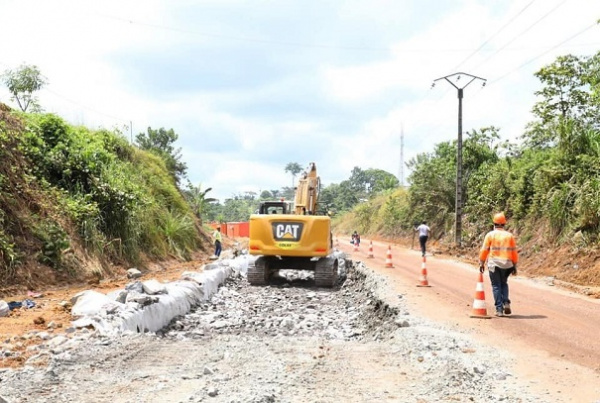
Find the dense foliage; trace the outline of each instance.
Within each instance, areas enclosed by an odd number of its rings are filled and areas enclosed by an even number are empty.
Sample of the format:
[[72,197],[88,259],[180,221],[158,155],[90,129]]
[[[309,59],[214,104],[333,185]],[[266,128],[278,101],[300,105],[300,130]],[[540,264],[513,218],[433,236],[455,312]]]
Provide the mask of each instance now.
[[187,169],[187,164],[181,160],[181,148],[175,148],[174,144],[177,140],[179,136],[171,129],[167,130],[163,128],[155,130],[148,126],[146,133],[139,133],[136,137],[136,144],[140,149],[152,152],[162,158],[166,165],[167,170],[172,176],[176,183],[179,184],[181,180],[186,177]]
[[120,132],[71,126],[57,116],[50,114],[20,114],[5,111],[0,118],[0,150],[4,164],[0,177],[0,281],[9,281],[25,254],[35,253],[39,262],[59,270],[77,271],[77,254],[72,251],[84,248],[86,254],[94,255],[104,262],[137,262],[142,255],[158,258],[170,256],[185,258],[200,245],[200,237],[194,214],[175,182],[172,170],[168,168],[164,158],[130,145]]

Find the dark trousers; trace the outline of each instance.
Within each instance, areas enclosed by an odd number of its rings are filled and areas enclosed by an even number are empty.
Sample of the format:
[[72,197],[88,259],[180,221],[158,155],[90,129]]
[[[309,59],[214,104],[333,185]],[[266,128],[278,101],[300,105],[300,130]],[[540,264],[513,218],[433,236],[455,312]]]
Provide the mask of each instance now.
[[426,245],[428,238],[428,236],[420,236],[419,239],[419,241],[422,253],[422,256],[425,256],[426,252]]
[[494,272],[489,271],[489,275],[492,287],[493,294],[496,311],[503,311],[503,304],[510,304],[509,293],[508,278],[510,274],[512,269],[502,269],[496,266]]
[[215,241],[215,256],[220,256],[222,248],[221,243],[220,241]]

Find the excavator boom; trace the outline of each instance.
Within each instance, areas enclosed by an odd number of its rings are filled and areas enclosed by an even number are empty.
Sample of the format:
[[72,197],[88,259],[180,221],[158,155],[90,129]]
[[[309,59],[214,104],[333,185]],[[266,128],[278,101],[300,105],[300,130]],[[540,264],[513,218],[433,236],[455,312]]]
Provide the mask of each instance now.
[[317,173],[316,165],[313,161],[309,166],[308,170],[304,172],[298,182],[295,193],[295,199],[294,204],[295,214],[302,215],[308,214],[313,216],[317,211],[317,205],[320,188],[320,179]]

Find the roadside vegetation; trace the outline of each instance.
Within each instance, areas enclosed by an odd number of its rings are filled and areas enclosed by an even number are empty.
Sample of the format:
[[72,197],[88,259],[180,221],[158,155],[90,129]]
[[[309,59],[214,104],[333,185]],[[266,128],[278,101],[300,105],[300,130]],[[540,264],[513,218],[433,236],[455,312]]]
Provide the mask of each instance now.
[[[600,286],[600,265],[597,261],[600,230],[600,52],[590,57],[562,56],[535,74],[540,81],[540,88],[536,93],[539,100],[532,108],[533,119],[516,144],[500,140],[500,129],[492,126],[468,131],[463,146],[463,191],[464,210],[462,238],[464,249],[461,253],[473,253],[490,227],[493,212],[504,211],[508,217],[510,229],[518,234],[524,265],[532,273],[548,275],[585,286]],[[366,235],[390,239],[401,237],[410,239],[414,226],[422,220],[427,220],[433,231],[433,245],[440,250],[453,251],[455,211],[457,141],[453,140],[436,145],[433,152],[419,154],[407,164],[411,172],[409,188],[371,192],[367,201],[355,205],[336,221],[338,232],[347,233],[357,230]]]
[[171,146],[177,137],[172,131],[151,129],[138,135],[138,146],[130,144],[118,130],[92,130],[85,127],[70,125],[54,114],[17,112],[1,105],[0,116],[0,157],[3,162],[0,166],[0,288],[21,284],[101,277],[115,265],[137,264],[145,260],[170,258],[187,259],[203,245],[203,234],[197,218],[201,211],[193,211],[185,195],[176,185],[185,173],[185,166]]

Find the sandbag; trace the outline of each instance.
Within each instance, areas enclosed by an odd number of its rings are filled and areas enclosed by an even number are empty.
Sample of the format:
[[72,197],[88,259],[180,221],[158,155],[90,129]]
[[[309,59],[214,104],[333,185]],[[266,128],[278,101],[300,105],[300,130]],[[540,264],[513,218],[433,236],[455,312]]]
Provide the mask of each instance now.
[[3,300],[0,300],[0,317],[5,317],[9,315],[10,311],[10,310],[9,306],[7,302]]

